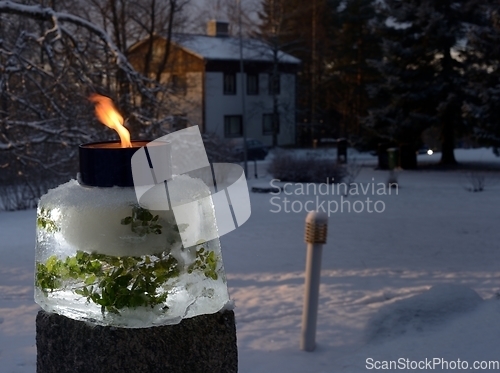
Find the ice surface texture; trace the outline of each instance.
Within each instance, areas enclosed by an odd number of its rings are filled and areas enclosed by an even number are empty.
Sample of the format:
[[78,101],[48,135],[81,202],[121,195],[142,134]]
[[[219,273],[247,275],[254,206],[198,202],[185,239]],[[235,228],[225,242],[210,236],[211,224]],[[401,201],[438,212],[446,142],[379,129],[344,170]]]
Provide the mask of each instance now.
[[[215,216],[209,193],[197,204],[193,204],[189,215],[177,226],[172,210],[152,211],[137,205],[133,188],[105,188],[85,187],[73,180],[50,191],[41,198],[38,209],[37,227],[35,300],[43,309],[80,320],[92,321],[99,324],[126,327],[144,327],[179,323],[181,319],[216,312],[223,308],[229,301],[222,260],[219,239],[204,241],[203,234],[205,230],[216,229]],[[178,190],[196,190],[204,196],[199,180],[182,175],[170,183]],[[187,248],[183,246],[179,231],[191,230],[199,244]]]

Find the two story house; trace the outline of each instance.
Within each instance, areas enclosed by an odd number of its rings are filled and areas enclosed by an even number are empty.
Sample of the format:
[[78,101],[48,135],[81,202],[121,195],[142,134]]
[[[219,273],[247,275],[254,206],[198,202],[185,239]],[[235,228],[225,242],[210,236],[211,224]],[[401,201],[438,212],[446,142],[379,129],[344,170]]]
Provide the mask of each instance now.
[[[278,145],[295,144],[295,100],[296,76],[301,60],[280,51],[275,51],[263,42],[253,39],[243,39],[240,46],[240,39],[228,36],[228,23],[212,21],[208,25],[206,35],[176,34],[172,36],[168,57],[161,74],[161,82],[167,84],[171,89],[171,110],[177,119],[178,128],[191,125],[199,125],[202,132],[213,133],[222,138],[234,138],[243,136],[243,123],[246,127],[247,137],[261,140],[266,145],[272,145],[273,125],[277,123],[277,137]],[[144,56],[148,47],[148,39],[136,44],[129,49],[129,59],[136,69],[143,72]],[[153,61],[160,64],[166,43],[164,36],[156,35],[153,41]],[[243,78],[241,74],[241,61],[243,61]]]

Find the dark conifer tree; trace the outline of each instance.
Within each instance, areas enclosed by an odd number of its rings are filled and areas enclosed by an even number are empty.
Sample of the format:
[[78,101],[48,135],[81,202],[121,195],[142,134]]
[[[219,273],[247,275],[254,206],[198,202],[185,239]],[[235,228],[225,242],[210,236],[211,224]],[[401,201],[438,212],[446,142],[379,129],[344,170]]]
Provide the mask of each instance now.
[[464,106],[465,116],[472,130],[473,137],[479,144],[493,147],[496,154],[499,155],[500,141],[500,117],[497,112],[500,105],[500,4],[496,2],[492,3],[486,2],[478,11],[478,22],[471,26],[468,38],[468,55],[469,63],[467,74],[470,97]]
[[384,102],[380,109],[371,112],[366,122],[381,135],[399,142],[417,142],[423,129],[434,126],[439,128],[441,138],[442,164],[455,164],[454,149],[456,136],[464,133],[466,129],[462,108],[467,99],[467,83],[465,73],[468,62],[464,46],[470,21],[477,6],[477,0],[472,0],[460,2],[451,0],[385,0],[384,16],[379,23],[379,29],[384,33],[384,51],[385,57],[379,68],[385,79],[385,83],[376,91]]
[[373,103],[367,92],[368,86],[379,81],[380,75],[372,62],[382,59],[382,51],[380,38],[374,31],[374,23],[377,15],[374,2],[370,0],[329,0],[329,7],[332,14],[332,23],[329,29],[329,35],[332,42],[331,62],[329,60],[328,83],[329,102],[340,115],[340,123],[338,135],[354,138],[359,138],[362,134],[360,118],[367,116],[367,110]]

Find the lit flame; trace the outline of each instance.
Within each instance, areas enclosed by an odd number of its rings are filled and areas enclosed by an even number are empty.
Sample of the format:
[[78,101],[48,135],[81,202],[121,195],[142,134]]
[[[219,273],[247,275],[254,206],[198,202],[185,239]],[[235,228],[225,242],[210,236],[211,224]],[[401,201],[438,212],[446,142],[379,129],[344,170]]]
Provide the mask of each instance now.
[[123,126],[124,121],[123,118],[115,107],[111,99],[105,96],[97,94],[92,94],[88,99],[95,104],[95,113],[98,119],[105,125],[110,128],[115,130],[119,135],[121,142],[121,147],[124,148],[128,147],[132,147],[130,140],[130,134],[128,130]]

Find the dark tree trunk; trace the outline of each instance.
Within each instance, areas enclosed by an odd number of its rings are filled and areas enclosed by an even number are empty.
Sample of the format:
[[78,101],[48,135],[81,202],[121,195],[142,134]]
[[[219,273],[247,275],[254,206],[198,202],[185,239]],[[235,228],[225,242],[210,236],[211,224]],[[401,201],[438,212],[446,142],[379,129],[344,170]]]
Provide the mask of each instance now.
[[454,154],[455,141],[454,134],[454,128],[452,122],[446,121],[443,125],[441,134],[442,150],[442,154],[440,164],[445,165],[453,165],[457,164]]
[[148,33],[148,46],[147,51],[144,57],[144,69],[143,73],[148,79],[150,71],[153,57],[154,50],[155,32],[155,22],[156,24],[155,15],[155,1],[153,0],[151,3],[150,16],[151,14],[151,22],[150,27]]
[[156,81],[159,82],[161,81],[161,75],[164,71],[167,65],[169,57],[171,44],[171,40],[173,31],[174,16],[176,9],[176,0],[170,0],[169,4],[170,6],[168,29],[166,38],[165,43],[165,47],[161,62],[158,67],[156,75]]
[[279,77],[278,66],[279,62],[278,55],[279,50],[277,40],[273,40],[273,60],[272,83],[271,85],[273,90],[272,92],[273,98],[273,108],[272,123],[273,129],[272,140],[272,144],[273,148],[278,146],[279,117],[279,113],[278,94],[281,93],[277,91],[277,87],[279,84],[280,75]]

